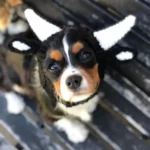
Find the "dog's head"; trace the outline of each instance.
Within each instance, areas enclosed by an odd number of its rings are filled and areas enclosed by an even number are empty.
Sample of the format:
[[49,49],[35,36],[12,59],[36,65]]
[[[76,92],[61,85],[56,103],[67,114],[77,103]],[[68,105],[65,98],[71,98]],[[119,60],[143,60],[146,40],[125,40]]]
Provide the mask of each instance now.
[[[56,26],[52,25],[41,18],[32,10],[28,9],[25,14],[33,30],[37,35],[41,41],[36,42],[22,39],[14,39],[10,42],[9,46],[12,51],[24,54],[31,54],[35,55],[42,65],[42,69],[45,76],[47,78],[51,81],[58,96],[64,101],[76,103],[84,101],[88,99],[96,93],[101,82],[103,78],[106,64],[106,56],[109,54],[113,55],[120,61],[132,59],[133,55],[132,51],[121,49],[116,51],[110,48],[113,46],[129,31],[134,24],[135,20],[134,16],[130,16],[121,22],[114,26],[97,32],[93,32],[89,30],[84,27],[69,27],[62,30]],[[41,26],[39,22],[43,23],[44,26]],[[119,30],[119,33],[116,32],[116,29]],[[36,24],[38,21],[38,25]]]

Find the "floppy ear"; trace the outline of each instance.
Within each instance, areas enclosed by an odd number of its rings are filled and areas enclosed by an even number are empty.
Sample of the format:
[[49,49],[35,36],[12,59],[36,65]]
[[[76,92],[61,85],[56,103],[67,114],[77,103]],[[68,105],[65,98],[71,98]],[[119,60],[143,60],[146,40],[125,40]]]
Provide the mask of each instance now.
[[128,61],[133,59],[137,54],[137,52],[135,51],[136,50],[129,47],[125,47],[117,45],[117,47],[116,45],[113,49],[112,47],[112,50],[110,50],[111,55],[114,57],[115,57],[115,59],[122,62],[123,61]]
[[26,40],[22,38],[14,38],[16,39],[13,39],[9,42],[8,46],[10,50],[10,51],[23,54],[34,54],[40,49],[41,45],[40,40],[39,42],[31,40]]

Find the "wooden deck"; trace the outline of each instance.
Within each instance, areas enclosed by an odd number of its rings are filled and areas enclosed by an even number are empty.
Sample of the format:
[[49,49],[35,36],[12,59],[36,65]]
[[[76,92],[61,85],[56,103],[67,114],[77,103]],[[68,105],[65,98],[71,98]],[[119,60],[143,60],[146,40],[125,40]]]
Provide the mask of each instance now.
[[133,14],[137,16],[137,24],[130,34],[129,34],[118,44],[124,44],[137,49],[138,55],[136,59],[131,62],[124,64],[111,63],[107,71],[104,82],[102,84],[101,90],[102,94],[100,103],[97,109],[94,113],[93,123],[87,125],[90,130],[89,138],[83,144],[74,144],[68,141],[64,133],[58,131],[52,126],[48,126],[46,123],[39,119],[38,115],[35,110],[35,104],[26,98],[25,99],[28,106],[22,115],[9,115],[6,110],[6,103],[3,96],[0,94],[0,150],[150,150],[150,0],[113,0],[113,2],[110,0],[38,0],[34,1],[32,0],[24,0],[24,2],[31,6],[42,14],[44,17],[60,26],[75,24],[84,24],[93,30],[94,30],[106,27],[116,22],[129,14]]

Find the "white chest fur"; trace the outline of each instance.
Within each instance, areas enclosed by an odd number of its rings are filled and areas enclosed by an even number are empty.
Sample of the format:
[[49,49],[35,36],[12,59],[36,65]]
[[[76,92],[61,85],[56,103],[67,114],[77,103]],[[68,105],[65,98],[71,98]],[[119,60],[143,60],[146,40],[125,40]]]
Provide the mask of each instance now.
[[82,120],[85,121],[89,121],[91,120],[91,116],[90,113],[92,113],[96,108],[97,104],[99,100],[99,96],[97,95],[95,96],[90,100],[86,103],[71,107],[67,107],[59,102],[58,101],[57,108],[59,109],[65,113],[66,114],[72,115],[76,117],[78,117]]

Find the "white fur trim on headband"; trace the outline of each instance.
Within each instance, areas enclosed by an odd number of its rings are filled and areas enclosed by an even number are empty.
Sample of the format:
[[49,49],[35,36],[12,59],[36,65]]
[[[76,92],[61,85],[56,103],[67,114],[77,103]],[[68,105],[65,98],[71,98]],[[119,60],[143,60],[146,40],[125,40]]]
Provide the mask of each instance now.
[[132,52],[126,51],[127,52],[122,52],[116,55],[116,58],[121,61],[128,60],[130,60],[134,57]]
[[21,51],[26,51],[30,49],[30,47],[24,43],[23,43],[19,41],[14,41],[12,44],[13,47]]

